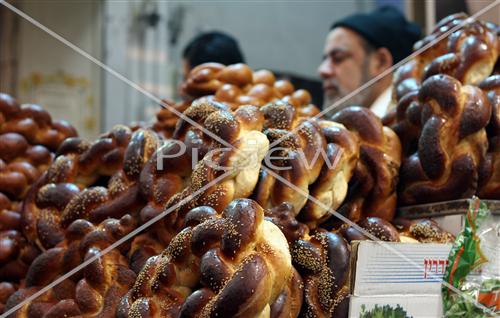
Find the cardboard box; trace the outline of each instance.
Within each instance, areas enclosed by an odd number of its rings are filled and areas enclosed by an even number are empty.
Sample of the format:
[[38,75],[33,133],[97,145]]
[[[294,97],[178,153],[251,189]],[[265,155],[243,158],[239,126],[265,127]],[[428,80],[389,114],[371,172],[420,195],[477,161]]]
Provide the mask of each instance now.
[[[352,297],[350,307],[351,307],[349,317],[352,318],[377,318],[381,317],[402,318],[437,318],[442,316],[442,301],[437,296],[400,296],[396,297],[392,296],[375,296],[371,297]],[[384,313],[376,315],[374,312],[382,312]]]
[[442,315],[441,280],[446,269],[448,256],[452,246],[451,244],[412,244],[364,241],[357,241],[352,243],[351,266],[352,264],[350,312],[349,318],[373,317],[365,313],[372,311],[377,305],[379,312],[385,305],[385,309],[391,308],[398,311],[402,316],[394,317],[438,317]]

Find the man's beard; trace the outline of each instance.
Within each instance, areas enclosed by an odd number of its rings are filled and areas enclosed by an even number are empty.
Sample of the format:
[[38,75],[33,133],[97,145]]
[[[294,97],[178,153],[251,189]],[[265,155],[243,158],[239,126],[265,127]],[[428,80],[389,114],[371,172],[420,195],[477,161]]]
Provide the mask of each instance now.
[[[324,115],[327,118],[332,116],[337,112],[347,107],[352,106],[363,106],[368,107],[371,105],[366,105],[367,100],[371,93],[371,87],[368,87],[355,94],[349,98],[345,99],[346,96],[353,92],[339,86],[335,79],[329,79],[329,84],[335,88],[329,93],[325,91],[324,97],[323,110],[329,109]],[[362,72],[362,77],[359,85],[357,86],[359,87],[369,81],[371,77],[369,76],[368,72],[368,68],[363,65]]]
[[349,98],[342,100],[345,96],[352,92],[348,91],[343,91],[339,89],[336,92],[336,94],[330,96],[327,94],[324,95],[324,99],[323,110],[329,109],[325,114],[326,117],[331,117],[335,113],[341,110],[350,106],[365,106],[363,102],[367,99],[368,93],[369,95],[368,89],[362,91]]

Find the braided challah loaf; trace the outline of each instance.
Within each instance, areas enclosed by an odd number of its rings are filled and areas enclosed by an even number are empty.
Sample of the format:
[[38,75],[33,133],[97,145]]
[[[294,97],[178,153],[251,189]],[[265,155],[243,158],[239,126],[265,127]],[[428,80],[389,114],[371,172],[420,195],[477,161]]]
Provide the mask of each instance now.
[[52,151],[56,150],[62,141],[68,137],[76,136],[76,131],[64,121],[52,121],[51,116],[38,105],[19,105],[10,95],[0,94],[0,283],[0,313],[2,312],[7,297],[14,292],[22,281],[30,264],[39,252],[32,242],[26,239],[21,231],[21,214],[22,202],[31,186],[47,169],[54,157]]
[[[407,136],[410,149],[412,144],[414,134],[420,132],[415,130],[416,121],[420,114],[418,109],[408,105],[408,97],[404,103],[402,99],[409,93],[417,91],[426,79],[437,74],[446,74],[456,78],[463,84],[472,85],[478,85],[493,72],[500,53],[500,44],[498,26],[491,23],[486,23],[479,21],[468,21],[468,16],[462,13],[449,16],[440,21],[431,34],[415,44],[414,51],[423,50],[409,62],[399,68],[395,73],[393,81],[394,86],[393,95],[393,104],[399,107],[395,108],[384,118],[384,122],[396,131],[401,138],[406,155],[408,155],[406,143]],[[438,41],[445,33],[462,25],[448,36]]]
[[0,133],[14,132],[21,135],[32,145],[42,145],[53,151],[57,150],[58,146],[67,138],[77,136],[76,130],[65,121],[53,121],[48,113],[41,107],[37,105],[26,104],[19,106],[15,100],[11,96],[0,93]]
[[[205,132],[181,119],[178,124],[174,136],[184,140],[183,144],[171,142],[157,153],[162,152],[162,161],[157,162],[152,160],[147,164],[141,175],[141,191],[148,200],[148,204],[141,212],[141,222],[146,222],[167,209],[174,209],[145,234],[134,240],[131,257],[134,261],[134,269],[140,268],[142,263],[150,256],[157,254],[158,242],[165,246],[182,229],[185,215],[190,209],[199,206],[210,206],[219,212],[234,199],[251,196],[257,182],[262,161],[268,150],[269,141],[261,131],[264,121],[262,112],[255,106],[242,106],[233,112],[225,109],[210,101],[198,101],[185,111],[188,117],[200,123],[206,130]],[[201,160],[197,163],[194,154],[202,155]],[[158,162],[162,167],[161,171],[157,170]],[[192,164],[196,164],[193,171],[191,171]],[[147,249],[141,248],[146,243]],[[180,151],[184,144],[184,152]],[[212,138],[216,135],[219,140]]]
[[[288,103],[296,108],[298,117],[311,117],[316,115],[320,112],[318,108],[312,104],[312,98],[309,92],[303,89],[295,90],[294,86],[287,80],[277,80],[274,74],[267,70],[261,70],[254,72],[245,64],[237,64],[226,66],[216,63],[206,63],[193,68],[182,87],[182,91],[188,100],[179,104],[167,103],[181,112],[189,106],[190,100],[203,97],[207,100],[218,101],[224,103],[233,111],[242,105],[252,105],[260,107],[274,101],[281,100]],[[179,118],[168,109],[162,109],[157,115],[157,119],[152,128],[166,138],[170,138],[173,134],[176,122]]]
[[[269,316],[272,307],[279,309],[280,305],[272,306],[284,290],[290,290],[288,282],[294,278],[287,242],[280,230],[269,221],[264,220],[264,210],[254,201],[246,199],[239,199],[230,203],[220,215],[210,207],[199,207],[189,212],[185,217],[187,227],[173,239],[168,247],[161,255],[150,258],[139,275],[134,286],[122,300],[118,312],[118,317],[241,317]],[[281,311],[285,310],[281,305]]]
[[353,176],[349,185],[348,195],[346,199],[347,209],[347,217],[356,222],[367,216],[376,216],[388,220],[393,218],[396,209],[397,197],[396,188],[401,160],[401,145],[398,137],[390,128],[383,126],[380,120],[368,109],[361,107],[349,107],[339,112],[333,116],[332,120],[342,124],[358,138],[360,150],[360,159],[355,167]]
[[[220,212],[232,199],[248,197],[252,193],[257,182],[262,161],[268,150],[269,142],[262,132],[264,117],[261,111],[256,106],[241,106],[233,113],[221,110],[213,113],[205,120],[204,125],[211,133],[221,138],[226,143],[224,144],[217,140],[212,140],[209,153],[198,163],[191,177],[190,192],[194,193],[223,174],[229,172],[227,176],[203,192],[195,201],[200,205],[208,205]],[[223,148],[229,145],[233,147]]]
[[[294,207],[296,215],[306,204],[309,191],[309,185],[315,182],[319,175],[324,162],[323,154],[326,148],[326,140],[317,121],[298,118],[294,107],[287,103],[279,101],[261,108],[265,118],[264,133],[272,144],[275,144],[270,153],[265,163],[267,167],[263,169],[254,196],[257,202],[267,209],[283,202],[290,202]],[[269,172],[270,170],[281,177],[281,180]],[[296,187],[302,190],[297,192]]]
[[[411,61],[401,67],[396,71],[394,79],[395,95],[395,100],[398,101],[409,92],[416,90],[425,79],[437,74],[445,74],[455,77],[463,84],[470,84],[477,85],[492,73],[500,51],[500,43],[495,25],[478,21],[466,22],[468,18],[466,14],[455,14],[447,17],[440,21],[431,34],[415,44],[414,51],[419,50],[430,45],[427,49],[421,52]],[[437,41],[443,35],[460,24],[464,25],[445,38]]]
[[[474,21],[465,25],[449,35],[444,54],[437,57],[425,67],[422,81],[436,74],[446,74],[456,78],[463,84],[467,85],[477,85],[492,73],[500,51],[500,43],[495,30],[488,24],[478,21]],[[444,26],[437,26],[440,28],[434,34],[438,37],[442,31],[453,28],[454,24],[466,21],[466,17],[462,17],[457,20],[451,20]],[[424,42],[416,44],[416,49],[425,44],[425,39]]]
[[479,172],[478,189],[477,194],[480,198],[491,199],[500,199],[500,75],[495,75],[486,79],[480,86],[481,89],[486,92],[492,107],[491,119],[486,129],[488,137],[489,145],[487,153],[480,166]]
[[60,147],[58,156],[48,170],[31,189],[24,203],[23,214],[24,232],[28,239],[36,243],[41,247],[46,249],[54,246],[64,238],[64,230],[70,223],[79,218],[83,218],[96,223],[110,217],[119,217],[127,213],[133,213],[145,205],[139,193],[139,177],[143,166],[152,155],[158,145],[158,139],[153,132],[146,130],[139,130],[133,133],[126,126],[117,126],[110,133],[103,136],[93,143],[89,144],[79,139],[67,139]]
[[296,241],[291,248],[293,262],[297,269],[302,275],[304,286],[304,302],[301,312],[301,316],[308,317],[345,317],[347,314],[349,289],[347,285],[349,276],[349,267],[350,249],[347,243],[343,237],[337,234],[324,231],[326,232],[318,232],[310,237]]
[[[198,128],[190,126],[193,130],[182,133],[184,121],[180,121],[173,136],[180,137],[185,136],[184,141],[188,155],[192,155],[192,151],[195,147],[202,158],[195,167],[190,177],[190,181],[188,185],[189,193],[195,192],[224,173],[231,172],[228,176],[197,196],[196,204],[203,205],[208,205],[220,211],[234,198],[246,197],[251,194],[257,181],[261,162],[267,152],[269,143],[265,135],[261,133],[264,121],[264,117],[261,111],[255,106],[242,106],[233,112],[220,108],[214,108],[206,103],[194,105],[185,112],[190,115],[192,109],[201,109],[207,112],[199,117],[203,119],[202,127],[211,133],[210,136]],[[193,158],[188,157],[190,164]],[[218,139],[212,138],[217,135]]]
[[[179,118],[177,114],[167,107],[163,107],[156,115],[156,122],[153,123],[152,129],[164,138],[171,138],[174,132],[176,124]],[[190,103],[186,102],[176,104],[174,103],[163,100],[162,102],[178,111],[178,112],[183,113],[190,105]]]
[[[128,246],[121,246],[101,256],[71,277],[65,280],[37,298],[26,303],[10,317],[29,318],[81,317],[115,317],[116,308],[120,300],[132,286],[136,277],[135,273],[129,269],[127,261],[123,254]],[[24,288],[19,290],[9,298],[6,309],[12,308],[62,275],[68,272],[83,262],[100,254],[104,249],[124,236],[134,229],[135,225],[132,217],[125,215],[120,220],[108,219],[97,226],[83,219],[77,220],[67,227],[64,240],[60,242],[57,246],[47,250],[37,257],[29,269]]]
[[[307,226],[295,220],[293,205],[286,203],[265,211],[266,218],[279,227],[285,235],[288,241],[294,266],[302,278],[303,302],[299,317],[347,317],[349,301],[349,288],[350,248],[346,240],[339,234],[328,232],[320,228],[310,235]],[[297,317],[291,315],[287,317]]]
[[310,186],[310,195],[321,202],[323,205],[318,204],[317,201],[309,200],[299,216],[301,220],[305,222],[312,228],[331,217],[331,215],[325,206],[330,209],[335,210],[343,203],[348,191],[348,185],[351,179],[359,159],[360,153],[359,143],[356,135],[348,130],[341,124],[330,121],[323,120],[319,122],[322,132],[325,137],[327,142],[326,155],[325,161],[318,179]]
[[0,286],[0,313],[2,313],[4,305],[7,299],[17,288],[24,278],[30,264],[39,253],[38,248],[25,238],[21,231],[20,216],[20,202],[12,202],[4,195],[0,192]]
[[[339,113],[335,118],[337,122],[308,120],[297,118],[295,109],[287,103],[277,102],[261,108],[266,119],[264,132],[272,144],[277,143],[276,148],[272,149],[273,155],[268,157],[255,192],[254,197],[261,205],[267,208],[278,205],[282,202],[288,202],[292,204],[299,219],[313,228],[330,217],[327,209],[337,209],[344,201],[348,192],[348,185],[351,185],[348,217],[356,221],[361,219],[363,215],[379,215],[390,220],[394,216],[396,204],[396,180],[401,159],[399,138],[388,128],[383,126],[379,119],[368,110],[359,107],[349,108]],[[307,194],[312,195],[316,200],[307,200]],[[317,200],[323,203],[317,205]]]
[[0,135],[0,191],[15,200],[19,200],[25,197],[30,185],[34,183],[38,178],[47,168],[52,161],[53,155],[48,149],[41,145],[31,146],[23,136],[17,133],[5,133]]
[[412,91],[418,90],[421,84],[424,71],[426,66],[430,64],[435,59],[448,53],[448,43],[447,38],[436,41],[452,28],[465,21],[467,14],[459,13],[447,17],[441,20],[430,34],[418,42],[414,46],[414,51],[428,47],[410,61],[397,69],[394,75],[393,82],[394,91],[393,92],[393,101],[398,102],[408,93]]
[[[456,14],[448,17],[439,22],[432,34],[415,44],[415,51],[430,45],[431,46],[395,72],[394,80],[396,109],[395,113],[385,118],[386,122],[392,121],[391,126],[400,138],[403,146],[404,162],[401,171],[400,194],[401,204],[405,205],[450,200],[469,197],[476,193],[483,198],[500,198],[496,172],[498,164],[496,157],[497,150],[498,121],[496,112],[498,91],[495,76],[487,77],[496,72],[500,50],[499,28],[494,24],[471,20],[464,14]],[[436,42],[437,39],[459,25],[464,25],[454,31],[445,39]],[[489,101],[481,91],[474,85],[479,85],[488,95]]]
[[[140,176],[140,192],[147,202],[140,212],[140,223],[145,223],[164,211],[169,201],[175,195],[176,199],[180,197],[179,192],[183,190],[186,197],[190,192],[189,188],[193,167],[214,145],[210,136],[203,130],[205,121],[212,114],[218,111],[229,111],[227,105],[204,98],[194,101],[183,113],[185,118],[180,118],[176,125],[176,129],[172,133],[173,139],[165,141],[164,145],[159,148],[145,165]],[[160,253],[180,229],[176,224],[177,214],[181,220],[188,208],[183,209],[178,209],[165,219],[170,220],[165,227],[162,221],[155,224],[145,233],[141,234],[134,238],[130,254],[131,268],[138,273],[149,257]],[[190,200],[186,205],[195,206],[195,202]],[[180,220],[180,225],[184,221]]]
[[[375,217],[368,217],[357,224],[364,230],[379,240],[393,242],[416,243],[452,243],[455,239],[453,235],[444,230],[434,221],[429,219],[415,220],[413,221],[399,218],[395,219],[391,222]],[[354,226],[344,225],[339,231],[349,242],[356,240],[371,240],[369,236],[362,233]]]
[[[370,234],[378,240],[392,242],[400,242],[400,236],[398,231],[396,227],[392,225],[389,221],[376,217],[369,217],[362,220],[357,225],[363,230]],[[350,242],[354,240],[369,240],[371,239],[369,235],[366,235],[355,227],[347,224],[343,224],[339,230],[339,234],[340,233]]]
[[400,200],[402,204],[407,205],[449,200],[469,197],[475,193],[477,188],[479,166],[485,156],[488,144],[485,128],[491,118],[491,106],[486,96],[479,88],[467,85],[462,86],[459,81],[447,75],[435,75],[425,81],[418,93],[418,100],[422,105],[422,131],[418,145],[418,151],[404,161],[401,170],[401,183]]
[[225,66],[215,63],[206,63],[195,67],[190,73],[182,89],[189,95],[195,98],[209,95],[213,95],[214,99],[228,104],[234,109],[240,105],[251,104],[259,107],[271,102],[278,100],[282,100],[292,105],[297,108],[299,112],[299,116],[313,116],[320,112],[316,107],[311,104],[311,96],[306,90],[295,90],[294,86],[287,80],[277,80],[272,72],[265,70],[261,70],[254,72],[245,64],[236,64]]
[[393,220],[393,224],[399,232],[400,236],[400,241],[404,242],[410,240],[415,240],[421,243],[441,243],[443,244],[448,243],[452,243],[455,241],[455,237],[450,233],[442,229],[434,220],[430,219],[412,220],[408,220],[400,218]]
[[[219,79],[219,75],[225,67],[224,65],[217,63],[206,63],[197,66],[191,70],[188,77],[180,89],[188,95],[193,97],[197,97],[209,95],[213,95],[222,85],[221,81]],[[240,64],[238,65],[242,70],[242,74],[249,70]],[[239,80],[240,82],[246,80],[243,78]],[[245,73],[241,75],[244,77]]]

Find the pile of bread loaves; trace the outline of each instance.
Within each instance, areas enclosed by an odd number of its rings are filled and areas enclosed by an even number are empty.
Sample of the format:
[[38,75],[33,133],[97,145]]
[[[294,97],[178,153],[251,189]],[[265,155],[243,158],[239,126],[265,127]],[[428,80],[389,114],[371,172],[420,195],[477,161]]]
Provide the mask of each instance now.
[[76,130],[64,121],[53,121],[48,113],[39,106],[35,105],[25,105],[19,106],[14,99],[7,95],[0,93],[0,311],[3,311],[4,305],[8,296],[16,290],[19,282],[23,280],[32,261],[36,258],[40,251],[24,234],[21,221],[22,217],[22,203],[27,196],[30,188],[52,163],[55,156],[55,152],[61,143],[68,138],[76,136]]
[[[197,99],[172,110],[161,110],[154,128],[117,126],[91,143],[82,139],[66,123],[54,122],[37,106],[18,105],[10,96],[0,95],[0,192],[2,201],[0,243],[0,313],[16,308],[13,317],[347,317],[349,297],[350,241],[369,239],[402,242],[450,242],[454,238],[431,220],[411,221],[395,218],[399,185],[401,202],[418,203],[428,197],[440,197],[441,178],[452,178],[454,171],[463,172],[466,165],[476,163],[475,153],[484,149],[487,136],[492,141],[475,173],[485,179],[490,165],[492,182],[496,179],[495,134],[497,112],[480,113],[477,109],[498,106],[498,79],[481,80],[480,88],[461,83],[449,67],[427,67],[402,74],[410,66],[404,66],[396,79],[398,115],[386,119],[396,133],[366,108],[346,108],[329,120],[311,117],[318,113],[306,91],[296,90],[287,82],[277,81],[269,71],[252,72],[247,66],[209,64],[194,68],[184,90]],[[466,43],[488,39],[487,51],[496,50],[489,76],[498,55],[497,35],[490,25],[478,23],[453,34],[445,52],[456,52],[456,59],[467,59],[463,52],[471,51],[454,42],[463,36]],[[406,99],[422,119],[416,124],[402,110]],[[436,34],[457,23],[458,16],[442,22]],[[475,189],[494,189],[494,183],[477,180]],[[87,265],[69,277],[62,277],[81,264]],[[473,193],[465,191],[455,195],[459,198]],[[422,81],[422,73],[436,74]],[[427,193],[413,190],[426,185]],[[177,120],[172,116],[179,111],[184,115]],[[411,171],[419,165],[421,175]],[[416,128],[408,139],[407,129]],[[37,297],[32,297],[54,282]],[[431,168],[423,165],[434,160]]]
[[211,100],[222,102],[233,110],[242,105],[252,105],[260,107],[272,102],[281,100],[295,107],[298,117],[311,117],[316,115],[321,111],[311,103],[312,98],[309,92],[303,89],[296,90],[291,82],[287,80],[277,80],[274,74],[267,70],[252,71],[250,67],[242,63],[227,66],[217,63],[206,63],[193,68],[181,89],[187,101],[177,104],[165,102],[169,107],[165,107],[157,113],[157,119],[152,128],[166,138],[171,138],[180,113],[190,105],[193,99],[204,97]]

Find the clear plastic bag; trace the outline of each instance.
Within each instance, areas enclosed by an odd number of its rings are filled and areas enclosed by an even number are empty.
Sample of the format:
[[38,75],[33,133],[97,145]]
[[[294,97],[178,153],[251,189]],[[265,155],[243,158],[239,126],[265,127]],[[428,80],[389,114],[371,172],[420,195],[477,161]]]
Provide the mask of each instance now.
[[442,288],[444,317],[451,318],[459,318],[500,317],[500,223],[494,221],[491,213],[485,204],[477,198],[472,198],[463,231],[459,234],[450,253],[447,269],[444,278],[445,283]]

